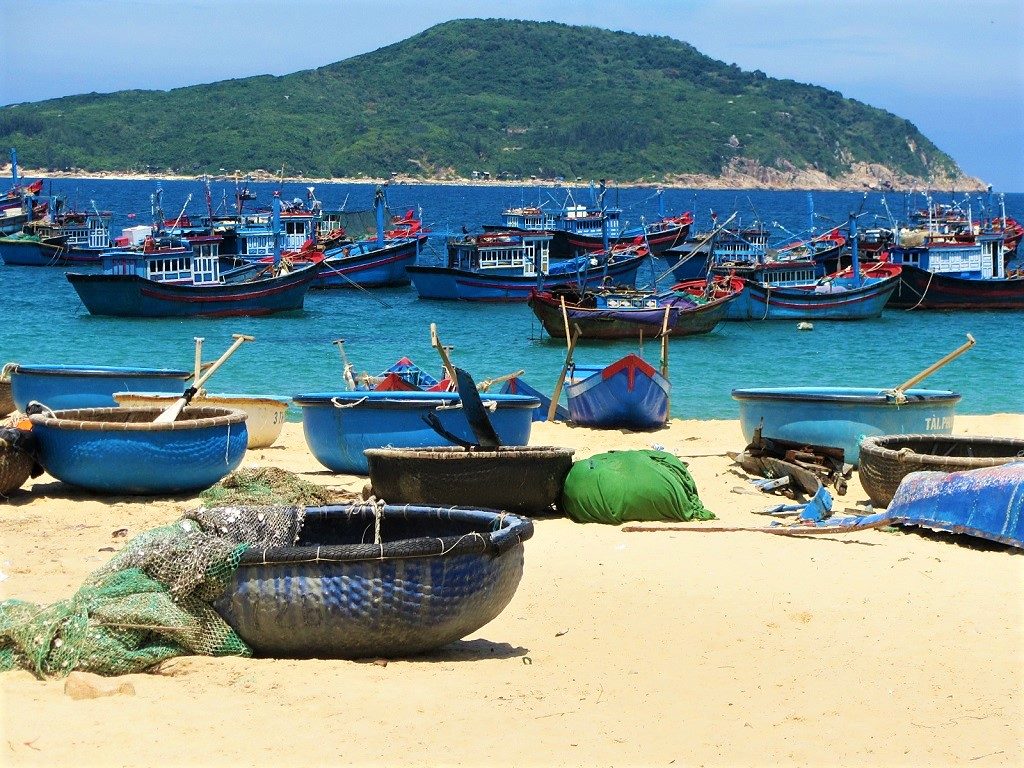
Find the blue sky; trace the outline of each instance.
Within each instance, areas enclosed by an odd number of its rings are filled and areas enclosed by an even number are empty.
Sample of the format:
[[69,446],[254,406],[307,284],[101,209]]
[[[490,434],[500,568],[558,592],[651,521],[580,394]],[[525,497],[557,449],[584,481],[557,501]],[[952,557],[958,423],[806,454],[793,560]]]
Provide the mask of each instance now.
[[396,42],[448,19],[474,17],[497,17],[548,20],[673,37],[687,42],[711,57],[774,76],[824,86],[908,119],[971,174],[995,185],[999,191],[1024,191],[1024,2],[1020,0],[787,0],[563,0],[494,2],[483,0],[7,0],[0,25],[0,105],[94,91],[105,92],[130,88],[163,89],[257,74],[284,74],[337,61]]

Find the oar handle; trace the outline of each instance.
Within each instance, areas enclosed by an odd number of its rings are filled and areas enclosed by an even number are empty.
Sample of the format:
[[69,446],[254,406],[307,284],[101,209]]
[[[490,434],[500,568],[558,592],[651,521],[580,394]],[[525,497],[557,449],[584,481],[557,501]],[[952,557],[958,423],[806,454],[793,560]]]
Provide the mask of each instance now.
[[195,345],[194,368],[193,381],[197,381],[201,375],[202,371],[201,352],[204,340],[204,337],[194,337]]
[[573,334],[568,346],[566,358],[552,397],[547,416],[547,421],[554,421],[566,375],[572,362],[572,357],[575,345],[581,333],[578,325],[574,325],[574,329]]
[[199,389],[212,375],[241,345],[247,341],[254,341],[255,337],[242,334],[233,334],[234,342],[222,356],[208,369],[203,374],[194,384],[195,389]]
[[966,342],[962,345],[896,388],[899,391],[904,391],[915,385],[975,345],[976,341],[972,335],[968,333]]

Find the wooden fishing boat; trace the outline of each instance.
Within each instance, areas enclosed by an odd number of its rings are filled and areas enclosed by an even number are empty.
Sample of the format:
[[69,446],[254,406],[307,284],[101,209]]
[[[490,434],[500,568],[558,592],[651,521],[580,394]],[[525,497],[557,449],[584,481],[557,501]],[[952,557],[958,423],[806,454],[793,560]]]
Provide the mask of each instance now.
[[[370,448],[418,448],[456,443],[440,436],[427,420],[434,416],[445,431],[464,441],[473,441],[474,437],[461,406],[461,399],[457,393],[409,391],[348,391],[297,395],[292,399],[302,410],[303,430],[307,445],[320,463],[337,473],[368,474],[368,465],[364,450]],[[522,395],[488,394],[483,396],[485,403],[494,403],[494,410],[489,416],[502,445],[526,445],[529,439],[533,412],[541,406],[538,399]]]
[[648,363],[638,356],[632,353],[609,365],[603,366],[570,364],[566,381],[568,411],[571,421],[579,425],[600,428],[654,429],[664,426],[668,420],[670,383]]
[[18,410],[24,412],[29,402],[36,401],[53,410],[112,407],[117,405],[114,392],[130,390],[155,391],[176,391],[180,393],[185,387],[185,382],[193,375],[189,371],[173,369],[128,367],[64,365],[34,365],[12,364],[9,368],[13,401]]
[[890,504],[902,480],[911,472],[924,471],[952,472],[996,466],[1024,460],[1024,439],[988,437],[917,435],[868,436],[861,442],[859,474],[862,486],[874,504],[881,507]]
[[243,459],[247,444],[246,415],[240,411],[218,408],[196,407],[185,408],[178,420],[162,423],[154,421],[163,409],[114,407],[59,410],[30,416],[33,432],[38,442],[40,462],[49,474],[63,482],[100,493],[145,495],[191,493],[211,486],[237,467]]
[[[246,413],[246,426],[248,434],[247,449],[265,448],[272,446],[280,435],[286,419],[286,412],[290,399],[268,396],[229,394],[209,394],[204,391],[196,395],[191,401],[192,405],[238,410]],[[114,392],[113,398],[118,405],[133,407],[148,407],[165,409],[181,397],[181,393],[136,391]]]
[[550,235],[506,232],[490,232],[482,234],[449,239],[446,265],[417,264],[406,268],[421,298],[456,300],[505,302],[527,301],[531,291],[577,286],[583,289],[596,286],[607,280],[623,284],[635,282],[636,273],[647,252],[644,246],[630,246],[596,254],[559,261],[549,260]]
[[[66,276],[91,314],[132,317],[202,317],[255,316],[301,310],[307,292],[320,270],[319,262],[293,268],[281,259],[279,247],[273,264],[252,263],[226,272],[221,271],[218,249],[219,237],[201,236],[189,239],[166,237],[148,237],[141,249],[109,251],[103,255],[103,271],[100,275],[69,272]],[[275,197],[274,231],[279,231],[280,201]]]
[[111,247],[110,234],[111,212],[95,210],[88,212],[62,210],[62,199],[54,197],[49,201],[49,212],[46,217],[27,223],[21,233],[0,239],[0,258],[9,266],[98,266],[101,262],[103,253]]
[[626,288],[600,289],[583,293],[570,289],[532,293],[528,303],[550,337],[561,338],[565,332],[565,323],[578,326],[583,339],[653,338],[665,330],[675,337],[709,333],[725,318],[729,303],[738,297],[744,286],[741,279],[726,278],[721,281],[709,283],[699,280],[680,284],[667,291],[648,291]]
[[895,390],[847,387],[771,387],[733,390],[732,396],[739,404],[741,430],[748,443],[754,438],[755,431],[760,425],[763,436],[811,445],[842,448],[847,463],[858,464],[860,442],[865,436],[903,434],[949,435],[952,431],[956,406],[962,395],[951,391],[920,389]]
[[533,535],[533,522],[517,515],[484,510],[404,506],[351,505],[296,510],[297,541],[291,546],[250,549],[241,555],[239,565],[214,607],[258,656],[332,658],[405,657],[449,644],[475,631],[498,615],[512,599],[523,573],[523,542]]

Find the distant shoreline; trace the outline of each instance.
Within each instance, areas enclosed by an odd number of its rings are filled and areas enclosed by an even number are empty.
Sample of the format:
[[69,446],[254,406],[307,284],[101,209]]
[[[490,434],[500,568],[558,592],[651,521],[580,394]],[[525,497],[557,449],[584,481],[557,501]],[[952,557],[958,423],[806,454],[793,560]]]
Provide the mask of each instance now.
[[[178,181],[199,181],[208,176],[213,181],[231,181],[244,178],[254,182],[268,183],[281,181],[296,184],[363,184],[501,187],[563,187],[586,186],[592,180],[580,181],[545,179],[486,179],[459,177],[430,178],[415,176],[398,176],[389,178],[357,177],[329,177],[281,176],[264,172],[253,172],[245,174],[199,174],[56,171],[26,168],[19,171],[20,177],[35,179],[89,179],[127,181],[169,180]],[[720,190],[875,192],[906,192],[925,191],[958,193],[986,191],[987,186],[978,179],[964,178],[961,185],[937,185],[909,177],[903,183],[887,185],[868,182],[858,175],[859,184],[851,178],[845,183],[840,180],[828,180],[823,174],[805,173],[787,182],[780,179],[767,182],[751,176],[732,174],[716,177],[690,173],[668,181],[625,181],[607,180],[609,186],[621,188],[649,188]],[[5,174],[10,175],[9,164]]]

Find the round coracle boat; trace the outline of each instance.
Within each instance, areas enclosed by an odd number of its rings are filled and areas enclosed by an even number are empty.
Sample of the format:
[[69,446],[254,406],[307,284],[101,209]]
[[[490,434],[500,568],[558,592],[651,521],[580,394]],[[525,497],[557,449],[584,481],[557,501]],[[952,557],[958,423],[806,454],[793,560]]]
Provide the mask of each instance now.
[[861,441],[859,475],[862,486],[875,506],[887,506],[891,503],[902,480],[911,472],[922,471],[952,472],[998,466],[1024,459],[1024,439],[999,438],[995,437],[942,436],[917,434],[870,437]]
[[49,474],[63,482],[96,492],[118,494],[172,494],[194,492],[211,486],[237,467],[243,459],[247,444],[246,413],[236,410],[207,407],[186,407],[175,422],[153,423],[164,409],[112,407],[66,410],[29,416],[38,444],[40,463]]
[[523,542],[533,535],[533,523],[525,517],[483,510],[366,504],[362,505],[306,508],[295,546],[247,550],[225,591],[213,606],[258,656],[297,658],[349,658],[410,656],[437,648],[469,635],[497,616],[512,599],[523,572]]
[[369,449],[365,451],[369,466],[369,474],[374,495],[392,504],[432,504],[483,507],[525,514],[541,514],[553,512],[572,463],[573,449],[535,446],[505,446],[492,450],[469,450],[454,446],[411,449]]
[[19,488],[29,479],[34,463],[33,457],[17,445],[0,435],[0,496],[5,496],[15,489]]
[[[206,406],[241,410],[247,414],[246,425],[248,433],[248,449],[266,448],[274,444],[280,435],[285,421],[289,399],[267,396],[227,394],[209,394],[201,392],[191,401],[194,406]],[[166,408],[181,396],[180,393],[142,392],[117,392],[112,395],[118,405]]]
[[10,368],[13,399],[17,408],[24,412],[29,402],[36,401],[53,410],[84,408],[111,407],[117,405],[112,394],[118,391],[184,391],[186,381],[192,374],[186,370],[121,367],[63,365],[17,365]]

